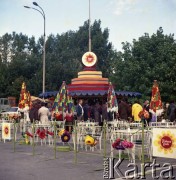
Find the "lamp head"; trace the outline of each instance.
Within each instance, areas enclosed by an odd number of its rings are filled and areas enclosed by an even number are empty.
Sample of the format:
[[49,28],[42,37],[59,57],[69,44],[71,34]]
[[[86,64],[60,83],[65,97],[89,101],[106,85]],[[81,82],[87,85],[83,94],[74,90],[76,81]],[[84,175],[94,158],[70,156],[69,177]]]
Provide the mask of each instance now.
[[37,6],[39,5],[35,2],[33,2],[33,5]]
[[28,6],[23,6],[26,8],[31,8]]

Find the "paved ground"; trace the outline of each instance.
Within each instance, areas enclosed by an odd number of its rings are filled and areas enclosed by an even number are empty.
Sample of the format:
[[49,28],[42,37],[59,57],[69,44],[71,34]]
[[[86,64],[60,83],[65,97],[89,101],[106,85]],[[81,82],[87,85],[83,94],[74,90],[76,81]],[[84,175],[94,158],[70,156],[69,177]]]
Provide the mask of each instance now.
[[[103,180],[103,156],[96,152],[92,153],[90,151],[86,153],[80,152],[78,153],[77,164],[75,164],[74,159],[74,151],[66,152],[57,152],[57,157],[58,158],[54,159],[54,152],[53,147],[36,145],[35,150],[35,156],[32,155],[32,146],[28,145],[22,145],[16,144],[16,153],[13,152],[13,142],[5,142],[7,143],[0,142],[0,180],[61,180]],[[157,162],[161,164],[165,164],[163,163],[169,162],[176,167],[176,161],[172,159],[157,158]],[[120,168],[122,171],[129,170],[128,165],[129,161],[125,160],[121,165]],[[149,169],[147,174],[146,179],[152,179],[151,173],[151,169]],[[120,179],[116,173],[115,174],[114,178]],[[176,176],[175,168],[172,174]],[[157,174],[162,170],[158,170]]]

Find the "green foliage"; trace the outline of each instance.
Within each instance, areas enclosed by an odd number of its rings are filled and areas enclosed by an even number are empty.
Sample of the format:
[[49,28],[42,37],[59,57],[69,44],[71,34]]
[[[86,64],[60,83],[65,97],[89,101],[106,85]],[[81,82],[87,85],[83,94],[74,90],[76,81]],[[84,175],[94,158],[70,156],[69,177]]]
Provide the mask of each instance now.
[[117,89],[134,91],[138,91],[143,93],[145,97],[150,97],[153,80],[157,80],[159,84],[159,88],[161,93],[162,98],[164,101],[169,100],[176,97],[176,80],[175,82],[176,76],[175,72],[176,70],[176,44],[174,39],[174,35],[163,35],[163,29],[159,28],[156,33],[150,36],[146,33],[141,37],[137,40],[133,40],[133,43],[131,44],[127,42],[123,44],[123,52],[117,52],[117,59],[115,63],[111,65],[114,66],[114,74],[111,76],[112,82],[115,82]]
[[[156,33],[150,36],[146,33],[137,40],[134,39],[132,43],[123,42],[123,51],[116,51],[108,40],[109,36],[109,30],[106,28],[102,30],[100,20],[93,22],[91,28],[92,50],[97,56],[98,60],[97,69],[102,71],[104,77],[109,77],[110,81],[115,85],[116,90],[137,91],[141,92],[144,98],[150,99],[153,80],[158,80],[162,98],[164,101],[176,98],[176,43],[173,35],[164,35],[162,28],[159,28]],[[42,66],[43,44],[43,37],[41,37],[36,41],[34,37],[29,37],[21,33],[18,34],[14,32],[11,34],[5,33],[0,39],[0,97],[14,96],[19,97],[22,82],[25,81],[28,89],[32,95],[38,96],[42,89]],[[55,35],[51,34],[47,37],[46,44],[46,90],[58,90],[64,80],[68,84],[70,83],[71,79],[77,77],[77,73],[83,69],[81,61],[83,53],[88,52],[88,31],[89,25],[87,20],[77,31],[69,31],[62,34]]]
[[[0,97],[14,96],[19,97],[21,85],[23,81],[25,81],[28,89],[32,95],[38,96],[42,89],[42,66],[43,44],[43,37],[41,37],[36,41],[34,37],[29,37],[21,33],[18,34],[14,32],[11,34],[6,33],[4,36],[0,37]],[[88,51],[88,21],[86,21],[83,26],[79,27],[78,31],[69,31],[60,35],[59,34],[55,35],[51,34],[47,37],[46,44],[46,90],[58,90],[63,81],[66,81],[67,84],[70,83],[71,79],[77,77],[78,71],[82,70],[82,65],[81,60],[84,53]],[[113,60],[113,49],[111,43],[108,42],[109,32],[107,28],[103,30],[101,28],[101,24],[100,19],[99,21],[95,21],[91,27],[92,43],[92,51],[95,52],[98,58],[98,65],[97,69],[103,70],[104,76],[109,76],[111,72],[110,62]]]

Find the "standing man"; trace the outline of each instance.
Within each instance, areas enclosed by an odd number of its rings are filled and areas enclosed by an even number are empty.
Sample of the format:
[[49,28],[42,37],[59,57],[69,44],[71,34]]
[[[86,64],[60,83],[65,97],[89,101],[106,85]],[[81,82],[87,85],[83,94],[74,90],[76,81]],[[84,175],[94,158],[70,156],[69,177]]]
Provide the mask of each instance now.
[[107,103],[105,102],[103,102],[102,107],[102,122],[103,122],[105,121],[103,120],[108,121],[108,115],[107,108],[108,110]]
[[45,103],[43,102],[42,101],[41,107],[38,111],[38,114],[41,124],[48,124],[49,123],[49,119],[48,118],[50,114],[49,109],[45,107]]
[[168,108],[168,112],[167,110],[168,117],[171,122],[174,122],[176,118],[176,106],[174,102],[174,100],[172,100],[169,105]]
[[82,106],[83,102],[83,101],[84,100],[80,99],[76,110],[77,114],[77,120],[79,121],[83,120],[84,111]]
[[86,100],[84,107],[83,106],[84,116],[84,121],[86,121],[90,118],[89,113],[89,109],[90,109],[87,101]]
[[120,99],[118,106],[118,110],[119,116],[121,120],[128,120],[128,117],[130,113],[129,110],[129,105],[122,99],[121,101]]
[[148,120],[147,118],[147,123],[149,124],[152,118],[152,113],[150,111],[150,104],[148,100],[147,99],[144,103],[144,108],[147,112],[148,110],[149,116]]

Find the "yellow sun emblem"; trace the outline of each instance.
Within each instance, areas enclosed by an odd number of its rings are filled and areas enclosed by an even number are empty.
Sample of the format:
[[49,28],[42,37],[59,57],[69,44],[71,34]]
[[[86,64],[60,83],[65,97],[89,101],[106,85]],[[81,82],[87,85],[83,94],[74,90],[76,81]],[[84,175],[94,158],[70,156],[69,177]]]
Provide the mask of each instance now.
[[158,152],[164,152],[164,154],[170,154],[168,153],[172,154],[174,152],[174,148],[176,148],[176,138],[173,133],[172,134],[169,130],[167,131],[162,131],[160,135],[159,133],[154,141],[154,145],[158,147],[157,148]]

